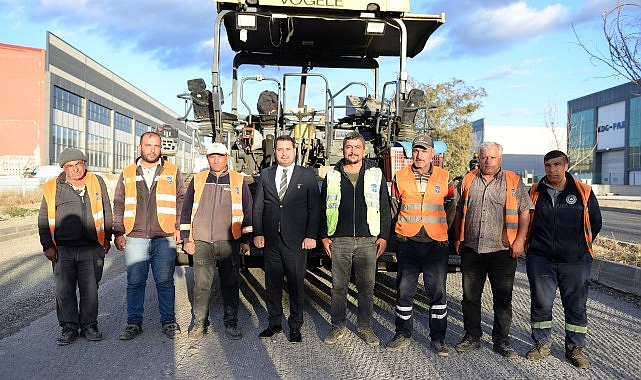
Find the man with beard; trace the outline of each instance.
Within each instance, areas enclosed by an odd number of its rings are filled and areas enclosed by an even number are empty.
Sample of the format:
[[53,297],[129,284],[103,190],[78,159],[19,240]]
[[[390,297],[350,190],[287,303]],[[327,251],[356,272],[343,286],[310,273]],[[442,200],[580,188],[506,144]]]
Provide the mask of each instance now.
[[326,253],[332,261],[331,323],[332,327],[324,342],[328,344],[335,344],[346,337],[347,288],[353,266],[358,296],[357,328],[359,336],[370,346],[377,346],[381,343],[370,326],[373,313],[373,298],[377,258],[385,252],[390,231],[391,219],[388,190],[385,179],[380,169],[372,162],[363,158],[365,154],[365,139],[359,132],[353,132],[346,135],[343,142],[343,157],[326,176],[323,182],[321,192],[321,210],[325,209],[325,217],[321,217],[319,235]]
[[184,182],[181,173],[175,165],[161,158],[161,138],[156,132],[145,132],[140,139],[140,156],[135,163],[125,168],[118,181],[114,197],[114,242],[117,249],[125,252],[125,262],[127,269],[127,326],[119,336],[119,340],[130,340],[142,332],[143,310],[146,284],[150,266],[156,286],[162,331],[166,336],[172,339],[181,332],[174,313],[175,296],[174,277],[176,250],[176,243],[180,242],[179,224],[184,194]]

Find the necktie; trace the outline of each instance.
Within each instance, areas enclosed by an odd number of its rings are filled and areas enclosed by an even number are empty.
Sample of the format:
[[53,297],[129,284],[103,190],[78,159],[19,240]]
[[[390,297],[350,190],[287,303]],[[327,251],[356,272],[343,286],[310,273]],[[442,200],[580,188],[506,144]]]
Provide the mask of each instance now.
[[283,200],[287,187],[287,169],[283,169],[282,177],[281,177],[279,189],[278,194],[281,201]]

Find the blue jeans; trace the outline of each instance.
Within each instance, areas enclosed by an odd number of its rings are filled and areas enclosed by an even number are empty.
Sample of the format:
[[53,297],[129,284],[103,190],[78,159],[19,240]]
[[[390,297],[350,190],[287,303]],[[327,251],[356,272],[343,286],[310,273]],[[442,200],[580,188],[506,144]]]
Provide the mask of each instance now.
[[161,323],[175,322],[175,295],[174,278],[176,251],[176,245],[172,237],[161,237],[153,239],[126,237],[125,258],[125,263],[127,270],[127,323],[132,324],[142,325],[144,308],[145,290],[150,265],[152,270],[157,292]]
[[[105,252],[99,244],[93,246],[58,246],[58,260],[53,266],[56,300],[56,308],[59,325],[74,328],[83,328],[90,324],[97,323],[98,307],[98,284],[102,277]],[[79,289],[79,303],[76,293]]]
[[219,274],[224,313],[224,327],[236,327],[238,320],[237,316],[239,304],[239,270],[240,260],[238,243],[231,241],[219,241],[212,243],[200,241],[195,241],[194,268],[194,303],[192,308],[194,316],[194,323],[204,325],[209,316],[209,310],[212,293],[212,286],[214,278],[214,271],[217,265]]
[[371,320],[373,313],[373,296],[374,290],[377,258],[376,256],[377,246],[375,242],[376,237],[337,237],[332,239],[331,249],[332,255],[331,321],[332,325],[341,328],[346,327],[347,293],[348,284],[350,280],[351,270],[353,265],[357,292],[358,307],[357,318],[357,328],[371,327]]
[[444,245],[438,242],[417,242],[408,239],[407,242],[399,242],[397,256],[398,267],[396,281],[397,292],[395,325],[397,334],[401,334],[408,338],[412,336],[413,324],[413,309],[414,297],[417,291],[419,274],[423,273],[423,279],[426,292],[429,299],[429,316],[430,336],[432,340],[444,340],[447,326],[447,299],[446,286],[449,250],[446,241]]
[[587,303],[591,266],[591,261],[588,255],[582,262],[566,263],[555,263],[547,258],[532,254],[527,256],[527,272],[531,293],[531,319],[532,331],[531,335],[534,340],[543,343],[550,343],[550,339],[552,324],[552,309],[558,286],[564,310],[565,322],[565,348],[584,347],[587,329]]
[[481,298],[486,278],[489,278],[493,297],[493,308],[494,312],[492,338],[494,344],[509,343],[509,332],[512,320],[512,298],[513,286],[517,264],[517,259],[511,257],[508,250],[488,253],[479,254],[464,246],[461,256],[461,264],[463,293],[462,308],[464,320],[464,328],[467,335],[478,339],[482,336],[481,323]]

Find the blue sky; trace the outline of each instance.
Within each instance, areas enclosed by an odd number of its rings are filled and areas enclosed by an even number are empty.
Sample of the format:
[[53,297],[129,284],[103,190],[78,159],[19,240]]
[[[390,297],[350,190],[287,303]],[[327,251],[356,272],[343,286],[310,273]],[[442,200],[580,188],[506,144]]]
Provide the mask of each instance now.
[[[407,64],[409,75],[418,82],[435,84],[457,78],[472,86],[485,88],[488,94],[474,119],[483,118],[489,125],[544,125],[548,108],[556,108],[559,123],[565,121],[566,101],[627,82],[626,78],[618,77],[605,64],[596,64],[578,44],[572,26],[585,44],[595,51],[608,51],[601,29],[602,12],[614,8],[616,0],[515,1],[495,0],[420,1],[412,0],[412,13],[435,14],[446,13],[446,23],[432,35],[425,50]],[[175,96],[186,91],[186,80],[203,77],[210,88],[213,31],[216,9],[213,0],[0,0],[0,43],[45,48],[46,31],[52,32],[82,52],[178,113],[184,113],[184,102]],[[395,79],[395,66],[382,79]]]

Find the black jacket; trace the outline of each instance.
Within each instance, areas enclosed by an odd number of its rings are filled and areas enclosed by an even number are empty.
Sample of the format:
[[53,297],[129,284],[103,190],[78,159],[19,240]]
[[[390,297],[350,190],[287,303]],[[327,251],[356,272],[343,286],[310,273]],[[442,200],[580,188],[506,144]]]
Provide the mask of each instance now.
[[[539,183],[535,191],[539,192],[530,229],[528,255],[537,255],[546,257],[556,262],[568,263],[581,261],[590,256],[584,232],[584,208],[581,196],[571,175],[566,173],[567,183],[564,190],[560,193],[554,206],[548,191],[549,187],[545,183],[546,176]],[[594,194],[591,190],[588,200],[588,210],[593,239],[594,240],[602,228],[602,219],[599,204]]]
[[292,175],[283,200],[279,198],[275,180],[277,165],[274,165],[262,171],[257,186],[253,208],[253,236],[265,236],[265,247],[278,247],[279,235],[287,247],[293,250],[301,249],[302,243],[305,238],[317,239],[320,210],[320,204],[318,182],[313,170],[296,165],[293,169]]
[[[354,187],[344,171],[343,166],[344,158],[336,164],[334,169],[341,173],[341,201],[339,207],[339,216],[336,230],[332,237],[366,237],[371,236],[367,222],[367,207],[365,202],[364,187],[364,176],[365,170],[377,166],[371,161],[364,158],[357,182],[356,187]],[[382,176],[380,187],[380,230],[379,237],[389,241],[389,237],[391,224],[391,216],[389,195],[384,175]],[[327,179],[324,179],[321,191],[321,210],[327,210]],[[327,219],[324,211],[322,211],[319,235],[321,239],[327,237]]]

